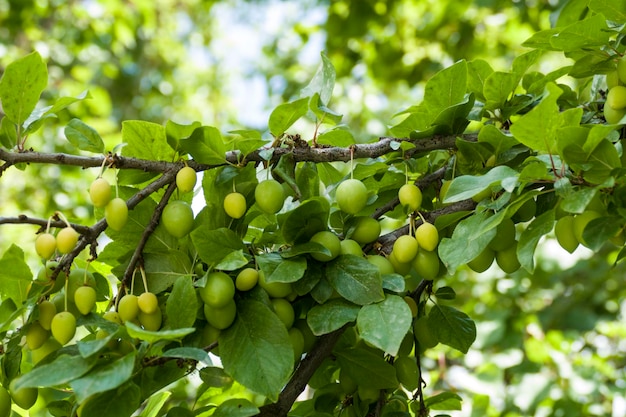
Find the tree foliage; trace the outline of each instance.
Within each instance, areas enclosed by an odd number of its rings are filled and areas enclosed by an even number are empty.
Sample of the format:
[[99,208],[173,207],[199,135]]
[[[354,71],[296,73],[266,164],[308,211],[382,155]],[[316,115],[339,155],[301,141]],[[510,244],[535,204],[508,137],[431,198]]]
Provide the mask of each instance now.
[[[626,99],[607,100],[626,80],[623,42],[626,4],[607,0],[565,2],[551,27],[530,35],[507,70],[495,69],[486,58],[464,59],[451,47],[452,61],[427,78],[421,103],[399,110],[385,136],[361,141],[361,132],[346,125],[332,98],[338,75],[349,73],[349,58],[335,65],[332,33],[346,3],[337,2],[329,19],[329,48],[308,84],[302,82],[300,95],[274,106],[263,129],[224,130],[219,126],[123,118],[117,144],[103,138],[92,117],[66,117],[75,109],[97,98],[86,92],[60,97],[49,90],[50,66],[37,51],[25,54],[7,65],[0,80],[3,119],[0,124],[0,179],[38,174],[37,189],[59,181],[88,210],[67,212],[58,204],[53,212],[0,216],[0,226],[32,231],[29,245],[8,244],[0,258],[0,384],[0,412],[13,401],[15,413],[32,407],[31,415],[168,416],[423,416],[462,409],[463,399],[471,395],[471,415],[531,415],[548,408],[551,415],[607,415],[624,378],[620,349],[625,329],[616,319],[623,316],[624,200],[623,140]],[[63,178],[79,173],[107,180],[99,191],[76,189]],[[597,254],[567,270],[553,258],[580,247]],[[364,9],[372,25],[386,22],[377,2]],[[556,53],[570,62],[539,73],[539,66]],[[506,390],[503,404],[493,404],[483,392]],[[399,191],[406,183],[418,186],[407,203]],[[198,184],[178,175],[189,167],[197,174]],[[345,37],[359,37],[358,29],[345,22]],[[29,198],[17,204],[35,211]]]

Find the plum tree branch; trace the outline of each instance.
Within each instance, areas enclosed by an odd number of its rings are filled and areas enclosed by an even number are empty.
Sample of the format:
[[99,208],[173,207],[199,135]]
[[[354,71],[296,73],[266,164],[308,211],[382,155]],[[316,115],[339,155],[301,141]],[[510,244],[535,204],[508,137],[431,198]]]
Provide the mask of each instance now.
[[[472,141],[478,140],[476,134],[436,136],[425,139],[413,140],[406,138],[380,137],[376,142],[364,144],[356,144],[349,147],[281,147],[273,149],[273,153],[269,162],[278,161],[282,155],[289,153],[293,154],[295,162],[316,162],[350,161],[352,151],[354,159],[367,158],[376,158],[394,152],[400,142],[411,142],[415,147],[404,151],[405,156],[410,156],[416,153],[425,152],[440,149],[453,149],[458,137]],[[100,168],[103,163],[121,169],[135,169],[147,172],[163,173],[172,170],[177,170],[181,168],[181,162],[156,161],[122,156],[110,153],[102,156],[83,156],[60,153],[44,153],[32,151],[12,152],[0,147],[0,160],[5,162],[0,168],[0,174],[10,166],[22,163],[37,163],[76,166],[84,168]],[[252,162],[268,162],[263,153],[268,150],[264,148],[250,153],[242,159],[240,153],[233,151],[227,152],[225,156],[225,163],[241,165]],[[224,164],[212,165],[199,163],[195,161],[188,161],[188,165],[199,171],[207,170]]]

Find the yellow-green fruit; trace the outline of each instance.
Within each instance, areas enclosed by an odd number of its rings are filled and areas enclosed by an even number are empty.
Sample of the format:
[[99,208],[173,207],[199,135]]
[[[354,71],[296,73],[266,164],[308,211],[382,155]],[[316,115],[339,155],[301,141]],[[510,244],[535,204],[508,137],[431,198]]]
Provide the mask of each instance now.
[[150,313],[146,313],[140,309],[138,316],[139,322],[145,330],[150,331],[157,331],[160,329],[162,322],[162,314],[160,309],[157,305],[157,309]]
[[127,223],[128,217],[128,207],[125,200],[121,198],[117,197],[110,201],[105,207],[104,212],[107,223],[110,228],[116,231],[121,231]]
[[451,183],[451,181],[442,181],[441,188],[440,186],[439,196],[440,202],[444,203],[442,202],[444,201],[448,190]]
[[192,168],[187,166],[181,169],[177,172],[176,179],[176,183],[178,190],[182,193],[186,193],[191,191],[194,189],[197,179],[196,171]]
[[495,257],[495,252],[489,248],[487,246],[479,255],[467,264],[469,268],[478,273],[486,271],[492,264]]
[[556,222],[555,229],[555,235],[558,242],[561,247],[570,253],[572,253],[578,248],[579,242],[575,235],[574,222],[574,216],[567,215],[562,217]]
[[269,179],[271,180],[264,180],[257,185],[255,189],[255,199],[257,204],[262,211],[269,214],[277,213],[283,206],[285,198],[285,193],[283,188],[279,182]]
[[36,364],[45,358],[50,354],[55,351],[61,348],[62,346],[56,339],[52,338],[48,338],[48,339],[41,347],[37,349],[32,351],[32,355],[33,363]]
[[44,330],[50,330],[51,323],[54,316],[57,312],[56,307],[52,301],[44,300],[39,303],[38,307],[39,313],[39,323]]
[[205,303],[203,309],[205,318],[209,324],[218,329],[222,330],[228,328],[233,322],[236,316],[236,305],[233,299],[223,307],[217,308],[212,307]]
[[419,250],[416,256],[412,262],[412,266],[420,277],[427,280],[432,280],[436,278],[439,274],[440,265],[438,256],[436,252],[431,252],[423,250]]
[[620,82],[617,70],[616,70],[606,74],[606,83],[609,90],[616,86],[622,85],[622,83]]
[[414,321],[413,325],[413,329],[415,338],[419,344],[421,351],[431,348],[435,347],[438,343],[437,337],[432,330],[429,325],[427,316],[423,316]]
[[398,237],[394,243],[392,250],[397,261],[401,263],[405,263],[410,262],[414,259],[417,254],[418,250],[418,243],[416,239],[412,236],[408,235],[403,235]]
[[15,389],[14,379],[10,384],[9,387],[10,394],[14,403],[24,410],[28,410],[34,405],[37,400],[38,394],[38,389],[33,387],[19,389]]
[[354,240],[350,239],[345,239],[340,242],[341,247],[340,252],[341,255],[349,255],[362,256],[363,254],[362,249],[359,243]]
[[95,278],[92,273],[81,268],[75,268],[71,270],[69,275],[67,279],[67,289],[68,299],[71,303],[75,303],[75,296],[76,292],[80,287],[87,286],[94,288],[96,287],[96,283]]
[[405,206],[412,212],[419,210],[421,208],[422,200],[423,196],[421,190],[414,184],[405,184],[399,189],[398,196],[401,205]]
[[181,238],[187,235],[192,230],[194,222],[194,218],[193,211],[190,205],[184,201],[176,200],[177,201],[172,201],[167,204],[164,209],[161,218],[161,222],[169,234],[177,238]]
[[425,222],[418,227],[415,232],[415,238],[420,248],[422,248],[428,251],[433,251],[437,246],[439,242],[439,237],[437,228],[433,224]]
[[82,286],[77,289],[74,295],[75,304],[81,314],[85,315],[92,311],[96,304],[96,291],[94,288],[87,286]]
[[299,319],[294,322],[294,327],[298,328],[303,336],[304,340],[304,344],[303,351],[306,352],[310,351],[317,341],[317,337],[314,335],[307,322],[306,319]]
[[288,330],[291,328],[294,322],[295,316],[294,310],[292,306],[286,299],[282,298],[276,298],[271,300],[271,303],[275,313]]
[[60,291],[64,287],[66,279],[66,273],[60,270],[54,281],[51,279],[59,264],[56,260],[47,262],[45,267],[43,267],[39,270],[36,278],[39,283],[52,287],[48,292],[53,293]]
[[110,200],[111,200],[112,192],[110,183],[104,178],[100,177],[93,181],[90,186],[89,191],[89,195],[92,203],[95,207],[100,208],[105,207]]
[[12,404],[11,398],[7,390],[2,386],[0,386],[0,417],[9,417],[11,413],[11,402]]
[[412,316],[412,317],[416,317],[418,312],[418,307],[416,302],[415,299],[407,295],[403,297],[404,300],[407,304],[411,310]]
[[356,214],[364,208],[368,199],[368,194],[366,186],[359,180],[355,179],[348,179],[339,184],[337,188],[335,197],[338,205],[341,210],[349,214]]
[[110,322],[115,323],[121,325],[123,324],[123,321],[120,316],[118,312],[114,311],[108,311],[104,313],[102,317],[106,320]]
[[295,361],[299,361],[304,351],[304,337],[298,328],[292,327],[288,329],[288,333],[294,353],[294,357]]
[[388,259],[383,256],[379,255],[368,255],[366,258],[368,262],[377,267],[381,275],[390,274],[396,273],[392,263]]
[[135,294],[126,294],[119,300],[118,307],[118,314],[122,321],[132,321],[136,319],[139,313],[138,298]]
[[67,226],[59,231],[56,238],[56,244],[57,248],[61,254],[66,254],[72,251],[76,245],[78,241],[79,235],[73,227]]
[[145,292],[138,296],[137,303],[139,308],[139,312],[142,312],[146,314],[152,314],[156,312],[158,308],[158,300],[155,294],[150,292]]
[[393,254],[393,250],[389,255],[388,259],[394,267],[395,273],[399,274],[404,276],[405,275],[409,274],[410,271],[412,266],[411,262],[402,263],[397,260],[394,253]]
[[56,249],[57,242],[55,236],[49,233],[43,233],[38,235],[35,242],[35,249],[37,254],[42,258],[47,260],[51,258],[54,253]]
[[580,244],[586,245],[583,235],[585,229],[590,222],[594,219],[601,217],[601,214],[595,211],[587,210],[582,213],[575,216],[573,222],[574,235]]
[[517,257],[517,242],[515,244],[501,251],[496,252],[495,256],[496,262],[503,272],[510,274],[518,270],[521,266]]
[[509,218],[505,218],[497,227],[497,231],[495,236],[489,244],[488,247],[494,251],[498,252],[508,248],[515,243],[516,231],[514,222]]
[[199,289],[199,292],[203,302],[217,308],[225,306],[228,303],[233,299],[235,292],[235,285],[230,276],[223,272],[212,272],[207,275],[205,286]]
[[221,330],[214,327],[207,322],[202,328],[201,337],[201,343],[203,347],[208,346],[218,341],[218,338],[220,334]]
[[232,218],[237,219],[241,218],[245,213],[247,209],[245,197],[240,193],[234,192],[227,195],[224,200],[223,205],[226,214]]
[[45,342],[49,338],[49,334],[48,330],[44,329],[38,321],[35,321],[28,326],[25,337],[27,345],[29,349],[34,350],[40,348]]
[[267,292],[270,297],[275,298],[284,298],[288,296],[292,292],[292,288],[291,283],[277,282],[266,283],[265,275],[263,271],[259,271],[258,284]]
[[406,389],[410,391],[414,391],[417,387],[419,382],[419,373],[417,365],[416,358],[407,356],[399,356],[395,358],[394,367],[396,371],[396,375],[398,380]]
[[340,254],[341,248],[341,244],[339,238],[333,233],[329,231],[320,231],[313,235],[310,240],[311,242],[315,242],[320,244],[324,247],[330,252],[329,254],[319,253],[312,253],[311,256],[315,259],[322,262],[327,262],[335,258]]
[[237,290],[242,291],[248,291],[255,287],[258,282],[259,277],[259,273],[256,269],[252,268],[245,268],[244,270],[240,271],[236,278],[235,282],[235,286]]
[[354,227],[350,236],[351,239],[357,242],[361,245],[364,245],[376,241],[380,235],[381,231],[381,227],[379,222],[375,219],[367,216],[363,216],[355,218]]
[[64,345],[70,341],[74,337],[76,329],[76,320],[74,316],[70,312],[65,311],[58,313],[54,316],[51,325],[51,331],[54,338],[62,345]]
[[620,123],[622,119],[626,116],[626,109],[615,109],[608,105],[605,105],[603,110],[604,116],[608,124],[616,124]]
[[369,404],[376,402],[380,396],[380,391],[381,390],[361,385],[359,385],[357,389],[357,393],[359,397],[364,403]]
[[608,93],[606,99],[606,104],[616,110],[622,109],[626,108],[626,86],[616,86],[611,88]]

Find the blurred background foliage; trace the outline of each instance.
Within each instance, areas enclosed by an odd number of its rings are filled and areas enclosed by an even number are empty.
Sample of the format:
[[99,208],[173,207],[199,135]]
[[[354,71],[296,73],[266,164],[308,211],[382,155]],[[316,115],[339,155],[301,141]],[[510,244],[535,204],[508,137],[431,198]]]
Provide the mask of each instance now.
[[[520,44],[536,31],[548,28],[565,2],[554,0],[387,0],[217,1],[189,0],[0,0],[0,74],[8,63],[36,49],[47,59],[50,83],[40,106],[49,98],[78,95],[88,89],[93,99],[72,106],[55,122],[48,122],[26,145],[45,152],[76,152],[63,137],[63,123],[76,116],[99,131],[110,150],[119,142],[121,120],[139,119],[162,123],[170,119],[183,124],[197,120],[225,131],[237,128],[254,128],[265,132],[268,115],[276,105],[296,97],[315,72],[323,49],[337,69],[337,84],[331,107],[344,115],[344,121],[362,142],[386,134],[394,114],[420,101],[424,82],[440,69],[460,59],[484,58],[496,69],[506,69],[513,57],[524,51]],[[433,349],[424,365],[429,372],[428,390],[432,396],[440,388],[457,390],[465,398],[463,411],[454,416],[622,416],[626,414],[626,376],[624,372],[626,346],[624,266],[613,267],[611,248],[593,257],[582,248],[571,257],[548,239],[541,247],[540,266],[532,277],[522,271],[506,277],[495,267],[479,276],[466,269],[445,279],[460,295],[455,303],[478,322],[479,339],[466,357],[443,348]],[[97,173],[55,166],[30,166],[26,171],[8,170],[0,182],[0,216],[29,215],[44,218],[61,209],[70,219],[87,225],[94,221],[85,191]],[[0,251],[16,242],[29,251],[36,227],[3,225],[0,231]],[[46,178],[45,188],[38,178]]]

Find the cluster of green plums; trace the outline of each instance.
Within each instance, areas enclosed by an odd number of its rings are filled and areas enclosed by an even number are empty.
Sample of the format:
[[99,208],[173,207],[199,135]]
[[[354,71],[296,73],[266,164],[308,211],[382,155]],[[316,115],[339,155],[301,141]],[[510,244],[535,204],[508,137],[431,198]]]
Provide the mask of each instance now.
[[619,123],[626,115],[626,56],[622,56],[618,61],[616,70],[609,73],[606,77],[606,82],[608,90],[604,107],[604,116],[607,122],[613,124]]

